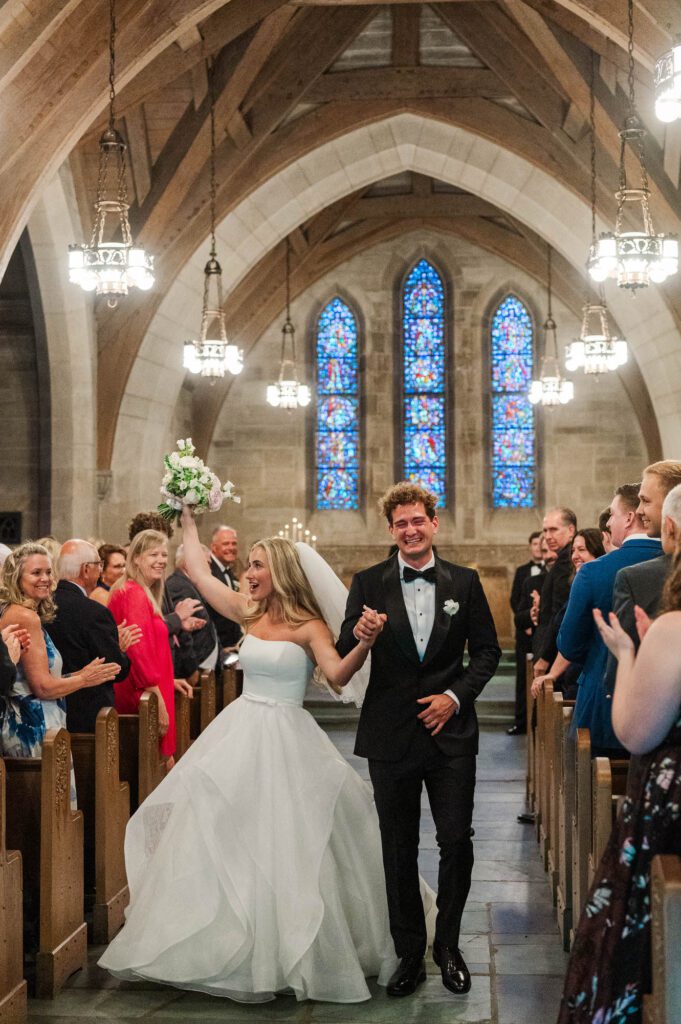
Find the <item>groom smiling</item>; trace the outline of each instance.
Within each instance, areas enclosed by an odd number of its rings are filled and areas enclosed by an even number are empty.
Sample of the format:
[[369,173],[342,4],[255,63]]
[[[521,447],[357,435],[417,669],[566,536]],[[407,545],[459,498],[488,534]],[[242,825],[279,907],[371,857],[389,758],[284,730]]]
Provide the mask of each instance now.
[[[357,628],[365,605],[387,615],[387,622],[372,651],[371,673],[358,727],[355,755],[367,757],[380,824],[391,933],[400,962],[386,989],[391,996],[409,996],[425,978],[426,926],[419,885],[418,854],[422,787],[425,782],[440,852],[437,904],[438,910],[433,956],[441,970],[444,986],[458,995],[470,990],[470,974],[458,947],[462,915],[470,887],[473,858],[471,834],[478,732],[474,702],[496,669],[500,655],[494,624],[477,572],[439,559],[432,550],[438,527],[435,496],[414,483],[395,484],[381,499],[380,507],[398,551],[387,560],[354,575],[337,649],[342,657],[358,643]],[[463,654],[467,643],[470,663],[464,669]]]

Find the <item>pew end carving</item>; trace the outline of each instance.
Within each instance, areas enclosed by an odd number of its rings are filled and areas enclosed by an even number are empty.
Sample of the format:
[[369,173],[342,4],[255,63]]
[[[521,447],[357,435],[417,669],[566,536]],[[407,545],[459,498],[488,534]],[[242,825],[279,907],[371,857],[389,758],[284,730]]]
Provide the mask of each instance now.
[[0,758],[0,1020],[7,1024],[24,1024],[27,1019],[27,984],[23,976],[23,891],[22,856],[20,851],[6,848],[6,773],[4,763]]

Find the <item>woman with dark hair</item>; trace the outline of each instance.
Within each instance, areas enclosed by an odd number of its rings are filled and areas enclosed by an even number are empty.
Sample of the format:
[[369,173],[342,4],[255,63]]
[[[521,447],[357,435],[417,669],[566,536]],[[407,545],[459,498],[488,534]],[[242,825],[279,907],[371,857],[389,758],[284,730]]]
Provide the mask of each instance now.
[[108,606],[111,588],[124,573],[126,562],[126,552],[124,548],[113,544],[103,544],[97,549],[101,563],[100,577],[97,585],[90,595],[90,598],[105,606]]
[[681,855],[681,545],[677,547],[663,598],[663,612],[646,631],[647,619],[637,608],[637,624],[643,639],[637,656],[631,639],[612,612],[607,623],[597,609],[593,614],[604,643],[619,661],[612,707],[612,723],[618,739],[633,754],[645,756],[639,789],[625,799],[601,861],[576,932],[557,1024],[604,1024],[619,1021],[641,1024],[644,994],[650,991],[651,943],[650,865],[655,854]]

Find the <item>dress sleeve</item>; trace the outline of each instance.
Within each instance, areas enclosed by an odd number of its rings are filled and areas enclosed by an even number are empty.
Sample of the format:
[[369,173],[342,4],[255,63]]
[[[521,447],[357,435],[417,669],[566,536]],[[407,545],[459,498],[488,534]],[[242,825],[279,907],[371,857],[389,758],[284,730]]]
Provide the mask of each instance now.
[[128,678],[135,688],[142,689],[160,685],[160,661],[156,648],[156,639],[153,608],[142,588],[137,585],[127,587],[124,593],[118,592],[112,599],[109,606],[117,623],[127,620],[127,625],[137,624],[142,632],[141,639],[126,652],[130,662],[130,670]]

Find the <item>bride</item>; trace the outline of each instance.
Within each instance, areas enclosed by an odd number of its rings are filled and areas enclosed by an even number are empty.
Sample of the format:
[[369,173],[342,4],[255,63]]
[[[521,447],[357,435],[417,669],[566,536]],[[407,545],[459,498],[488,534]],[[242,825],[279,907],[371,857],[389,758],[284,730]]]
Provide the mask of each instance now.
[[101,957],[100,964],[118,977],[148,979],[246,1002],[265,1001],[286,990],[299,998],[351,1003],[371,998],[365,977],[378,975],[383,985],[397,963],[389,930],[378,822],[370,791],[302,706],[307,685],[316,666],[334,688],[343,687],[363,664],[386,618],[367,608],[355,631],[360,643],[341,660],[293,544],[276,536],[253,546],[246,574],[248,594],[238,594],[214,578],[206,565],[192,512],[183,510],[185,560],[191,576],[206,600],[221,613],[242,624],[246,634],[239,654],[244,673],[243,695],[216,718],[129,821],[124,849],[131,898],[125,925]]

